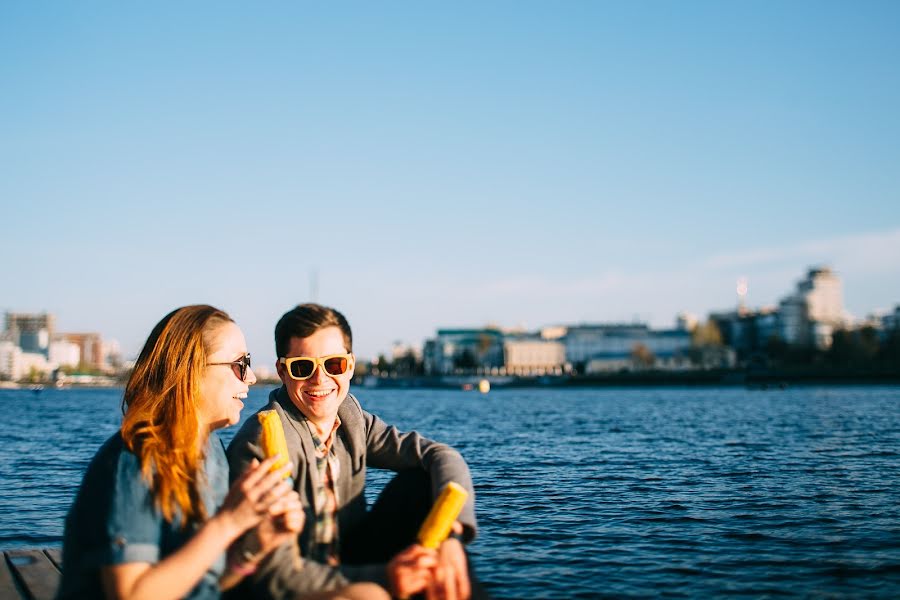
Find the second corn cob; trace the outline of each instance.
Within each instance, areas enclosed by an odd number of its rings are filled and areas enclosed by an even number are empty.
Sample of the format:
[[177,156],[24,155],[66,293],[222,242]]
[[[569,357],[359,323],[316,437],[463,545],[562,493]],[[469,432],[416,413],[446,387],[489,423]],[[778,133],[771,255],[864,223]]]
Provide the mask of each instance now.
[[449,482],[442,490],[420,529],[417,537],[420,544],[428,548],[436,549],[448,536],[454,523],[465,504],[468,494],[464,488],[455,482]]

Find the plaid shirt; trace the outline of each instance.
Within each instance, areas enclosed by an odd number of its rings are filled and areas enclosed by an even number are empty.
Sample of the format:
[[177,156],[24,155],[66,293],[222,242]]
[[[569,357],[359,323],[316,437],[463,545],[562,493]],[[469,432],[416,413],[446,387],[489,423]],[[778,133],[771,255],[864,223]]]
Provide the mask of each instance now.
[[336,418],[333,428],[323,443],[314,426],[307,419],[307,425],[315,446],[316,465],[318,477],[315,483],[315,547],[311,559],[333,566],[339,565],[339,546],[337,513],[338,509],[337,493],[335,483],[340,475],[340,463],[332,449],[333,442],[337,431],[341,424],[340,418]]

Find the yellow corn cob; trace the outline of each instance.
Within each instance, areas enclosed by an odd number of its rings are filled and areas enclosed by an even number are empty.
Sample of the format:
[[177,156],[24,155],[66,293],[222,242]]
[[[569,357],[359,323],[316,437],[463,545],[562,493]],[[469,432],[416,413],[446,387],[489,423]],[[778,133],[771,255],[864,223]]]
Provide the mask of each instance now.
[[[260,444],[267,459],[276,454],[281,454],[277,462],[271,467],[270,472],[276,471],[284,466],[289,460],[288,451],[284,432],[280,417],[275,410],[260,411],[257,415],[258,419],[261,425]],[[290,477],[289,473],[285,478]]]
[[449,535],[452,525],[457,518],[465,503],[468,495],[464,488],[454,482],[449,482],[442,490],[418,533],[418,540],[420,544],[428,548],[436,549]]

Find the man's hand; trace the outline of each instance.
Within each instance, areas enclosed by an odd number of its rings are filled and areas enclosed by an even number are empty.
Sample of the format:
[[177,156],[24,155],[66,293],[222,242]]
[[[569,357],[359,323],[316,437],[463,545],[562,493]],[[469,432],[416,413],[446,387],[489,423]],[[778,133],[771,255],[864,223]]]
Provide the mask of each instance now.
[[[442,543],[436,552],[417,544],[412,545],[394,557],[388,565],[388,577],[393,597],[406,598],[413,594],[424,592],[427,600],[468,600],[471,595],[471,587],[468,575],[466,555],[461,542],[455,538],[449,538]],[[462,524],[455,522],[452,530],[458,534],[463,532]]]
[[420,592],[430,590],[433,578],[433,569],[438,565],[437,553],[418,544],[413,544],[396,555],[387,565],[387,572],[390,589],[392,596],[403,599]]
[[[450,600],[469,600],[471,593],[471,588],[468,573],[466,555],[462,544],[458,539],[451,537],[444,541],[438,549],[438,564],[434,571],[433,584],[435,597]],[[457,520],[453,527],[454,533],[460,534],[463,530],[462,526]],[[433,597],[429,593],[429,598]]]

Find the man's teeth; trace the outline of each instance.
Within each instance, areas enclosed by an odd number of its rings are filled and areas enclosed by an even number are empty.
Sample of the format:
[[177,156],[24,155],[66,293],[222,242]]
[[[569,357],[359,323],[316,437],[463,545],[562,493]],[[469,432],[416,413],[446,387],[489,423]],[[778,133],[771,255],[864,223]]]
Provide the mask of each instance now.
[[248,398],[246,393],[242,393],[234,396],[232,396],[236,399],[240,400]]
[[307,391],[306,393],[311,396],[316,397],[322,397],[327,395],[331,393],[331,390],[318,390],[316,391]]

